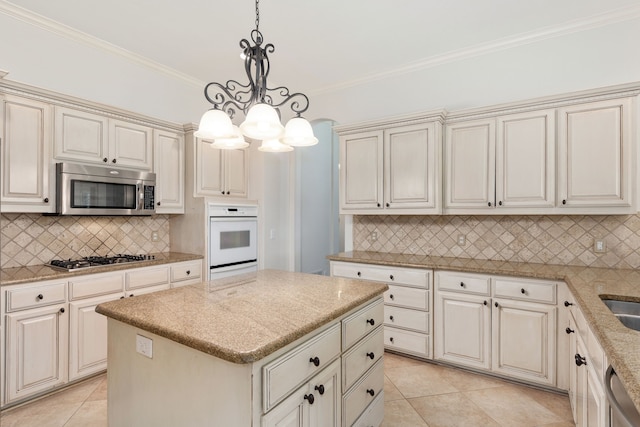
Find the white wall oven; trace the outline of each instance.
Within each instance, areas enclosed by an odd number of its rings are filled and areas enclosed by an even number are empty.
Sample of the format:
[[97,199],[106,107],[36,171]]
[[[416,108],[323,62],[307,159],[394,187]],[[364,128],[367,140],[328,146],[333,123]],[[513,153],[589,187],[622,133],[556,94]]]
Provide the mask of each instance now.
[[227,277],[239,274],[257,271],[257,205],[239,205],[235,206],[210,204],[208,209],[209,215],[209,262],[210,280]]

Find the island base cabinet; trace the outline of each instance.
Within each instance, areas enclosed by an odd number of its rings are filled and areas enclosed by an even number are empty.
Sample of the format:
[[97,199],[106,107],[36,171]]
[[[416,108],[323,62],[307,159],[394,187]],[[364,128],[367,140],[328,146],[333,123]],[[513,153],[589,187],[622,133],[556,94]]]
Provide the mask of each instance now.
[[360,417],[356,421],[353,425],[355,427],[366,427],[379,426],[382,424],[384,417],[384,392],[380,392],[380,393],[374,400]]
[[370,408],[376,397],[383,392],[384,384],[384,379],[383,360],[379,360],[348,392],[346,392],[343,398],[343,418],[342,426],[352,426],[359,417]]

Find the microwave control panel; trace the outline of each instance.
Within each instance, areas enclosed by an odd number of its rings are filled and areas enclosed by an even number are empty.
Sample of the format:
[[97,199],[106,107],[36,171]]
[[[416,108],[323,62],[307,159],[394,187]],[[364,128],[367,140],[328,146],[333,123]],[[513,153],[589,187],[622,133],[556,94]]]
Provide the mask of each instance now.
[[155,186],[148,185],[144,185],[144,210],[154,210],[155,206],[154,200]]

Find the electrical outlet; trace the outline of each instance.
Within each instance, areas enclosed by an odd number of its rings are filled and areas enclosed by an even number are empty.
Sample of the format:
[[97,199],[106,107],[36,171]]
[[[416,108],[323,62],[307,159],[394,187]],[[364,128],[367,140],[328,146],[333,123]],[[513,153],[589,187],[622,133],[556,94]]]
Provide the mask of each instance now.
[[459,235],[457,239],[457,244],[461,246],[464,246],[466,243],[466,236],[464,235]]
[[151,240],[152,242],[156,242],[159,241],[159,235],[157,231],[153,231],[151,235]]
[[377,231],[372,231],[370,234],[370,240],[373,241],[377,241],[378,237],[378,235]]
[[605,253],[606,251],[606,244],[604,240],[595,240],[594,243],[594,252],[599,253]]
[[153,343],[152,339],[145,337],[141,335],[137,334],[136,337],[136,351],[144,356],[149,357],[147,358],[152,358],[153,350]]

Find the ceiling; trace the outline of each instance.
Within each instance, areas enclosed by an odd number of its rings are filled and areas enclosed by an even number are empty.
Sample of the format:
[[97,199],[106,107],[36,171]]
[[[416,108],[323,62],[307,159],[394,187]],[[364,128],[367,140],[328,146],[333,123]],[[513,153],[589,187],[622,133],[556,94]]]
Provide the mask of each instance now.
[[[638,0],[539,0],[526,2],[510,0],[346,0],[303,1],[299,0],[263,0],[260,4],[260,27],[266,42],[276,45],[271,60],[270,86],[277,84],[312,95],[347,87],[445,61],[480,53],[486,49],[499,48],[603,25],[630,15],[638,16]],[[0,0],[0,3],[12,4],[42,16],[45,23],[51,20],[87,35],[93,40],[109,43],[117,51],[170,70],[195,83],[233,79],[245,81],[238,42],[248,37],[255,26],[255,4],[250,0],[111,0],[98,2],[82,0]]]

